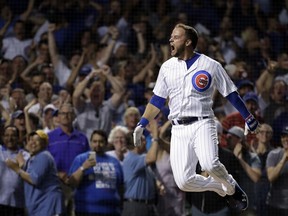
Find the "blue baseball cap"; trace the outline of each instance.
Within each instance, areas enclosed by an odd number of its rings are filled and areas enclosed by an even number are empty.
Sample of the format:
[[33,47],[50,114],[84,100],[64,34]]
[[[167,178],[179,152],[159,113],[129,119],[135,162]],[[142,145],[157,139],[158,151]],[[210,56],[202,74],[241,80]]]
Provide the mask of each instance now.
[[87,76],[92,70],[93,69],[89,66],[85,66],[87,65],[83,66],[82,66],[79,71],[79,76]]
[[18,110],[16,111],[13,113],[12,113],[11,117],[14,119],[19,118],[23,116],[24,118],[24,112],[22,110]]
[[258,103],[258,97],[256,93],[253,92],[249,92],[247,93],[243,96],[243,100],[246,102],[249,100],[253,100],[254,102]]
[[245,86],[251,87],[251,89],[254,89],[254,85],[253,82],[247,79],[242,79],[244,80],[240,80],[236,85],[238,89],[239,89]]
[[281,135],[288,135],[288,125],[284,127],[283,128],[281,132]]

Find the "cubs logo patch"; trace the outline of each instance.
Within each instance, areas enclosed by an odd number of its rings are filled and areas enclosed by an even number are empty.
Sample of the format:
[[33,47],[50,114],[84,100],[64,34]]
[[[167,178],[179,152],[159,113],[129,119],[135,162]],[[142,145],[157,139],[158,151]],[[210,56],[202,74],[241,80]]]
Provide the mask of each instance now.
[[195,89],[200,92],[202,92],[206,90],[210,87],[211,83],[211,75],[206,71],[202,70],[195,73],[192,78],[192,84]]

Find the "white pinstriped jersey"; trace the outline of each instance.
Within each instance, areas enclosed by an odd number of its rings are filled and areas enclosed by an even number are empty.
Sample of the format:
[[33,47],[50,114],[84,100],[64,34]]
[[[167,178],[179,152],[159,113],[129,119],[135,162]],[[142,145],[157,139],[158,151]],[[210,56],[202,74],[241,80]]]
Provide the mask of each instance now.
[[191,116],[201,117],[204,116],[215,116],[212,107],[213,103],[212,98],[215,88],[225,97],[238,89],[236,87],[220,63],[203,54],[200,55],[200,56],[189,69],[187,69],[186,62],[175,57],[173,57],[163,63],[160,69],[156,84],[153,91],[155,95],[165,98],[169,98],[169,106],[170,110],[169,119],[174,119],[178,117]]

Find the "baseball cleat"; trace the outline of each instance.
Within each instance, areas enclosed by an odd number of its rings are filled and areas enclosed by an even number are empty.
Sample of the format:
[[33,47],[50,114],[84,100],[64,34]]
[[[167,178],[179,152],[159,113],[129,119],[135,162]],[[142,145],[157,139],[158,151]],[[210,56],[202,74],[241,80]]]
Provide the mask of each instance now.
[[235,193],[231,195],[227,195],[226,198],[227,203],[229,204],[230,208],[240,211],[245,211],[247,208],[249,204],[248,198],[247,194],[243,191],[237,183],[236,182],[235,189]]

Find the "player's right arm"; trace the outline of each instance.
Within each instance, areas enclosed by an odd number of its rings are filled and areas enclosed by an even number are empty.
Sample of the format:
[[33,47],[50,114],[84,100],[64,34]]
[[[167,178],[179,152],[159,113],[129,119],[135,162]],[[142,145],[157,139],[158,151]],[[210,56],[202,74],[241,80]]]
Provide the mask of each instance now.
[[147,105],[143,115],[140,120],[135,129],[133,135],[134,145],[137,146],[141,145],[141,137],[143,133],[144,129],[149,123],[149,121],[153,120],[157,115],[160,111],[161,107],[163,107],[166,101],[166,99],[158,96],[157,95],[153,95],[150,101]]

